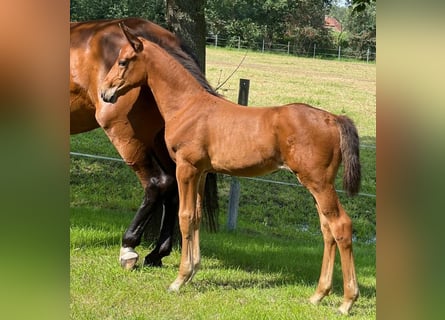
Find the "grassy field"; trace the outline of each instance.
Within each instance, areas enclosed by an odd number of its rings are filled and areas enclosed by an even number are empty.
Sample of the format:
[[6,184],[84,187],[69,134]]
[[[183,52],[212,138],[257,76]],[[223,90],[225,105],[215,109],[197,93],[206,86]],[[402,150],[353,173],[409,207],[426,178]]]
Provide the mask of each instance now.
[[[376,129],[376,102],[375,98],[376,76],[376,65],[359,62],[345,62],[334,60],[325,60],[306,58],[299,58],[291,56],[274,54],[263,54],[255,52],[249,52],[235,75],[218,91],[232,101],[237,101],[239,81],[240,78],[250,79],[249,105],[260,106],[277,105],[294,102],[305,102],[337,114],[345,114],[351,117],[355,121],[363,143],[375,143]],[[213,48],[207,48],[207,60],[206,77],[215,88],[230,75],[244,57],[245,51],[232,50]]]
[[[309,193],[301,188],[241,179],[240,213],[237,232],[224,232],[230,178],[221,175],[219,181],[220,207],[220,221],[223,231],[217,234],[203,233],[201,241],[203,260],[202,268],[192,283],[179,294],[168,294],[165,289],[175,278],[179,262],[179,250],[177,245],[169,257],[164,259],[164,267],[159,269],[140,268],[130,273],[120,269],[117,259],[122,234],[131,220],[142,199],[142,190],[133,172],[122,163],[117,162],[71,157],[71,243],[70,247],[71,267],[71,319],[328,319],[343,318],[335,313],[342,299],[341,273],[338,258],[336,263],[333,293],[316,308],[306,301],[315,289],[321,265],[322,243],[316,211]],[[350,116],[356,122],[363,145],[375,145],[375,64],[319,60],[249,52],[240,70],[218,91],[232,101],[237,100],[239,78],[251,79],[249,105],[276,105],[297,101],[309,103],[333,112]],[[354,252],[361,297],[353,309],[350,319],[375,319],[376,309],[375,230],[375,198],[368,196],[349,198],[341,194],[341,201],[353,219],[355,242]],[[216,48],[207,48],[207,78],[215,88],[233,71],[244,56],[244,52]],[[118,157],[116,152],[100,129],[88,133],[71,137],[71,151]],[[375,195],[375,149],[367,147],[361,150],[363,173],[362,193]],[[271,175],[264,178],[295,183],[295,178],[284,172]],[[146,242],[137,249],[143,256],[149,251],[151,244]]]

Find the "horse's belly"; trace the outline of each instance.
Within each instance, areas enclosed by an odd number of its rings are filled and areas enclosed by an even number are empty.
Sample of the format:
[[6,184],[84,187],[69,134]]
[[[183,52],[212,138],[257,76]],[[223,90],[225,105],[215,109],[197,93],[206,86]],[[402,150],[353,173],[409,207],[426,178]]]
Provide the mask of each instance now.
[[241,149],[230,151],[219,152],[216,154],[210,155],[212,169],[216,172],[224,173],[237,176],[257,176],[266,174],[278,170],[282,164],[281,160],[276,151],[270,148],[264,149],[261,148],[249,151],[245,149]]

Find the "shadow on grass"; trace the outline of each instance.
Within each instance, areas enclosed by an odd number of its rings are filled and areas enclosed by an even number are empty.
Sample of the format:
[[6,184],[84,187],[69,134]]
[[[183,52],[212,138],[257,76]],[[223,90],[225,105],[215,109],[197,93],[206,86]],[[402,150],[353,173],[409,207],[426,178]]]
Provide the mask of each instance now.
[[[207,267],[217,269],[222,265],[226,269],[239,269],[249,272],[258,272],[269,276],[261,277],[257,280],[230,279],[224,278],[223,280],[215,278],[216,284],[221,288],[232,288],[236,289],[248,287],[270,288],[271,287],[291,285],[298,283],[310,286],[316,287],[320,273],[323,250],[322,238],[317,239],[312,236],[299,238],[298,236],[292,239],[282,239],[265,235],[252,235],[239,232],[235,233],[203,234],[201,244],[203,259],[210,258],[220,260],[220,265]],[[359,245],[354,248],[356,257],[355,261],[359,282],[360,295],[366,297],[376,297],[376,288],[372,285],[365,285],[360,283],[360,278],[375,278],[375,245]],[[343,292],[343,283],[339,256],[337,252],[333,281],[333,293],[341,296]]]
[[[207,276],[202,280],[195,280],[191,283],[201,291],[218,289],[267,288],[301,284],[315,289],[319,276],[323,251],[323,245],[321,235],[314,235],[303,232],[296,232],[295,236],[280,237],[253,230],[239,230],[231,233],[223,232],[212,234],[202,231],[201,242],[203,265],[203,270],[208,271]],[[133,213],[124,213],[112,210],[107,210],[84,208],[71,208],[72,247],[92,248],[107,245],[119,245],[122,234],[133,217]],[[375,278],[375,245],[356,244],[354,248],[356,269],[358,277],[361,296],[371,298],[376,296],[375,280],[368,281]],[[342,278],[339,257],[337,253],[333,284],[333,293],[339,296],[343,294]],[[251,274],[247,277],[233,277],[230,273],[231,269],[242,270]],[[367,280],[370,285],[361,283],[360,278]],[[148,254],[139,249],[141,256]],[[179,260],[174,264],[173,268],[177,268]]]
[[111,210],[107,210],[91,208],[70,208],[70,227],[71,231],[70,238],[70,246],[73,247],[92,248],[100,246],[109,245],[119,245],[121,240],[122,235],[126,228],[126,225],[130,223],[133,215]]

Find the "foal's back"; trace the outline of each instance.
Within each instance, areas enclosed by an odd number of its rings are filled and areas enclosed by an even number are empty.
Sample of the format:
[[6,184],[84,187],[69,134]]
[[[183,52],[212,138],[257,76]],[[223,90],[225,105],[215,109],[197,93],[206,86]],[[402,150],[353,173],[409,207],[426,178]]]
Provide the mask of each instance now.
[[297,103],[272,107],[243,107],[218,97],[212,97],[214,107],[200,108],[200,112],[190,112],[187,121],[190,125],[183,126],[184,130],[176,131],[176,138],[185,141],[201,141],[202,154],[208,154],[209,164],[213,171],[242,176],[254,176],[263,175],[285,167],[295,172],[310,167],[305,163],[309,161],[313,166],[327,166],[331,165],[328,161],[336,160],[334,166],[338,167],[340,161],[339,138],[339,133],[336,123],[336,116],[328,112],[310,106],[306,104]]

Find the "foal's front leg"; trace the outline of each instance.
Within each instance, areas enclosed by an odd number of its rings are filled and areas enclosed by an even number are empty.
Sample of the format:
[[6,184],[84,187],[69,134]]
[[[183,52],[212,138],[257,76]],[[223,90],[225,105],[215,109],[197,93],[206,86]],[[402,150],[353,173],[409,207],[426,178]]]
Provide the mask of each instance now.
[[203,203],[204,192],[207,174],[205,173],[200,176],[198,186],[198,190],[196,202],[196,206],[193,227],[193,257],[192,255],[193,263],[193,271],[190,277],[186,282],[190,282],[200,267],[201,258],[200,249],[200,243],[199,230],[202,217]]
[[178,276],[174,282],[169,286],[169,291],[178,291],[183,284],[191,280],[199,264],[200,259],[199,244],[199,219],[197,219],[196,210],[197,193],[200,174],[197,169],[188,163],[182,163],[178,160],[177,165],[176,174],[178,183],[179,199],[179,221],[182,238],[182,245],[181,258]]

